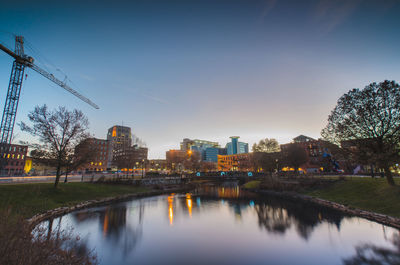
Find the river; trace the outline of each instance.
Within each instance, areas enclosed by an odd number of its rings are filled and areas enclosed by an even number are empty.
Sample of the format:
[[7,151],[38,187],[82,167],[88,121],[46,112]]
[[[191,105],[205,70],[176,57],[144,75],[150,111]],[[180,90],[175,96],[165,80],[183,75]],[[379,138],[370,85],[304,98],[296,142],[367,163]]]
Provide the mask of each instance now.
[[53,230],[72,230],[73,235],[79,235],[85,248],[94,251],[97,255],[100,264],[210,264],[302,264],[306,265],[321,264],[370,264],[360,262],[365,259],[389,260],[389,264],[399,264],[400,259],[399,248],[399,230],[361,218],[346,216],[339,212],[303,202],[255,195],[241,191],[235,183],[226,183],[218,186],[206,185],[188,194],[172,194],[138,199],[106,206],[77,211],[41,224],[44,227]]

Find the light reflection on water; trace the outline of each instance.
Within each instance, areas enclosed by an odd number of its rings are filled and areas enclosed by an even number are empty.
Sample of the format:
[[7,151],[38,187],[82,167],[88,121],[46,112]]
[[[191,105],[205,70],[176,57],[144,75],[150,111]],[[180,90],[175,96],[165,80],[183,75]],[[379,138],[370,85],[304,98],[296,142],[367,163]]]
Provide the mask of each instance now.
[[399,231],[361,218],[347,217],[338,212],[295,201],[284,201],[280,199],[268,197],[261,198],[252,194],[243,193],[236,185],[206,186],[194,192],[185,194],[175,194],[139,199],[127,202],[70,213],[52,222],[60,225],[62,229],[73,228],[75,233],[79,234],[89,249],[93,249],[97,253],[101,264],[274,264],[358,264],[369,264],[358,262],[375,254],[381,259],[388,258],[399,261],[399,249],[394,247],[399,240]]

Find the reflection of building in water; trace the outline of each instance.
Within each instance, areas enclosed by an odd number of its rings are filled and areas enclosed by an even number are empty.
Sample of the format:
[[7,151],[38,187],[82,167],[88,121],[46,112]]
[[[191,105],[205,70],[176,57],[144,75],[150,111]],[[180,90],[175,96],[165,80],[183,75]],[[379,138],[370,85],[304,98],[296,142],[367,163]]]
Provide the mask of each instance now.
[[130,212],[135,212],[135,215],[128,213],[126,205],[111,206],[98,211],[100,224],[104,238],[116,251],[122,251],[123,255],[125,256],[132,252],[139,241],[142,237],[143,232],[144,204],[140,200],[138,207],[130,208]]
[[186,204],[188,208],[188,212],[190,217],[192,217],[192,200],[191,195],[192,194],[188,193],[186,195]]
[[171,227],[173,224],[173,205],[174,195],[170,195],[172,196],[168,196],[167,200],[168,202],[168,212],[169,220]]
[[218,186],[211,185],[207,186],[204,186],[201,191],[201,193],[203,193],[206,195],[210,196],[214,196],[218,198],[230,198],[234,199],[235,198],[239,198],[240,193],[240,189],[238,185],[232,186]]
[[100,221],[102,225],[103,233],[104,236],[113,235],[118,236],[124,228],[126,224],[126,212],[127,210],[125,206],[121,207],[110,207],[100,213]]

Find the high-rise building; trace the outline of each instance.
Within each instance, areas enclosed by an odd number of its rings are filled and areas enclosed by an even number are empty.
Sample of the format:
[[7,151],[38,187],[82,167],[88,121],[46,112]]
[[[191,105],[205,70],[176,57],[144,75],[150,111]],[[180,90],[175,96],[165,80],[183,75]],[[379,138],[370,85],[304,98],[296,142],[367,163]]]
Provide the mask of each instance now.
[[233,136],[229,138],[231,138],[231,142],[228,142],[226,145],[227,153],[228,155],[237,154],[248,153],[248,143],[240,142],[238,141],[239,137],[240,136]]
[[110,168],[112,167],[112,163],[114,155],[117,151],[119,153],[124,150],[130,148],[132,144],[132,137],[131,128],[129,127],[116,125],[108,129],[107,139],[109,144],[109,148],[108,159],[107,167]]

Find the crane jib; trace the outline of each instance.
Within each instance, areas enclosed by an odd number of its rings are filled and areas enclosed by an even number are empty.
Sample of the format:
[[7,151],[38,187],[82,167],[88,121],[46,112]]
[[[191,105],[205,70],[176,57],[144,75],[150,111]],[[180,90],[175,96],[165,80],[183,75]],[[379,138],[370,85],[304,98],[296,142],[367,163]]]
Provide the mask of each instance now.
[[0,127],[0,142],[2,143],[11,144],[13,131],[18,105],[20,92],[21,90],[24,72],[24,68],[28,67],[32,69],[66,90],[96,109],[100,108],[89,99],[79,93],[57,78],[53,75],[42,69],[33,63],[34,62],[33,58],[24,54],[24,41],[22,36],[16,36],[15,41],[15,53],[0,43],[0,49],[15,59],[13,66],[11,75],[2,119]]
[[99,109],[99,107],[89,99],[79,93],[60,80],[54,77],[55,76],[51,74],[42,69],[36,65],[32,63],[31,63],[27,65],[29,67],[45,77],[51,81],[55,83],[66,90],[74,95],[83,101],[87,103],[96,109]]

